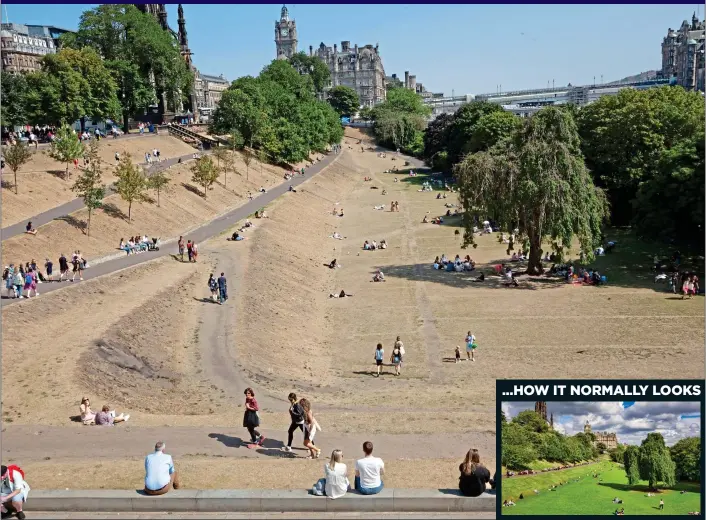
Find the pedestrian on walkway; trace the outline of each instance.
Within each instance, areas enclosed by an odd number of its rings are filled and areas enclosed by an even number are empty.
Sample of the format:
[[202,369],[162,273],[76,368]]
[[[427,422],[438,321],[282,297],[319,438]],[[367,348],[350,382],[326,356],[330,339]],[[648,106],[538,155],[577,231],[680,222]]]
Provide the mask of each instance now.
[[321,429],[315,417],[314,417],[310,402],[307,399],[303,398],[298,402],[304,412],[304,446],[309,449],[310,453],[308,458],[313,459],[319,458],[322,449],[317,448],[314,443],[314,438],[317,431]]
[[198,251],[197,244],[194,242],[192,242],[192,256],[193,262],[196,262],[197,261]]
[[247,388],[244,393],[246,397],[245,404],[245,408],[243,421],[243,425],[248,431],[251,437],[252,444],[262,446],[265,438],[255,429],[260,426],[259,406],[255,398],[254,392],[252,388]]
[[69,268],[67,259],[63,253],[61,253],[59,260],[60,273],[60,277],[59,282],[64,281],[64,276],[68,280],[68,276]]
[[377,372],[376,377],[380,377],[381,372],[383,364],[384,356],[384,350],[382,344],[378,343],[374,354],[374,358],[377,366]]
[[36,275],[32,270],[28,270],[25,274],[25,278],[24,289],[26,292],[28,298],[30,298],[33,290],[35,294],[35,297],[38,296],[37,288]]
[[48,282],[53,281],[52,272],[53,274],[53,264],[48,257],[45,259],[45,263],[46,281]]
[[395,369],[395,375],[398,376],[400,375],[402,358],[402,354],[400,348],[395,344],[392,352],[390,361],[393,365]]
[[187,251],[188,261],[191,262],[192,262],[192,245],[191,240],[188,240],[186,245]]
[[225,277],[223,271],[217,281],[219,293],[219,301],[221,305],[228,299],[227,288],[227,281]]
[[209,289],[211,293],[211,298],[214,303],[217,301],[218,295],[218,284],[215,278],[214,277],[213,273],[211,273],[207,283]]
[[288,431],[288,440],[287,444],[282,450],[290,453],[293,440],[294,432],[298,429],[304,432],[305,417],[305,413],[302,407],[297,401],[297,397],[295,393],[290,393],[288,397],[290,404],[289,413],[291,422]]
[[23,295],[24,275],[23,276],[21,265],[15,270],[13,277],[13,284],[14,290],[16,297],[22,299]]
[[181,258],[181,260],[183,263],[185,246],[184,241],[182,236],[180,236],[178,242],[178,251]]

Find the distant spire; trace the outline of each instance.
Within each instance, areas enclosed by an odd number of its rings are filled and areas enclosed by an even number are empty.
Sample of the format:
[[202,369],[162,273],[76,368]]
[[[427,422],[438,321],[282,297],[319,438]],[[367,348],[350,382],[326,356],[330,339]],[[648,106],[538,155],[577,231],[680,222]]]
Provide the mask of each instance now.
[[186,25],[183,8],[182,4],[178,4],[178,27],[179,45],[185,48],[188,48],[188,38],[186,29]]
[[281,20],[286,21],[290,20],[289,19],[288,9],[287,8],[285,4],[283,4],[281,11]]

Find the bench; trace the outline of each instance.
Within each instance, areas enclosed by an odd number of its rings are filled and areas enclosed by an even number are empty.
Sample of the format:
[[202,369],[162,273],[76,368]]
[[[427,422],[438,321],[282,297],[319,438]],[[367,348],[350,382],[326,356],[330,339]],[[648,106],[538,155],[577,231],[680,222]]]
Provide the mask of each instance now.
[[311,495],[308,490],[173,490],[162,496],[146,496],[142,491],[114,490],[31,490],[25,507],[25,511],[66,512],[240,512],[451,512],[496,512],[496,497],[494,492],[484,493],[481,497],[471,498],[462,496],[457,489],[395,489],[389,488],[374,496],[364,496],[352,491],[335,500]]

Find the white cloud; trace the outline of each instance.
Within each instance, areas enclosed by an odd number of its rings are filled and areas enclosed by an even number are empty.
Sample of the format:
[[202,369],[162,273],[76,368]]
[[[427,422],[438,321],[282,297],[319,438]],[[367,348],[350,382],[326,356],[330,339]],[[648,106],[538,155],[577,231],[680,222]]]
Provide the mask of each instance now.
[[[586,421],[590,424],[593,432],[615,432],[620,443],[640,444],[649,433],[657,432],[662,434],[667,445],[672,445],[686,437],[701,436],[700,402],[637,402],[628,408],[624,408],[623,402],[547,402],[548,415],[553,413],[556,430],[571,436],[583,431]],[[534,409],[534,402],[502,402],[501,406],[508,419],[517,415],[520,411]],[[683,415],[698,416],[682,418]]]

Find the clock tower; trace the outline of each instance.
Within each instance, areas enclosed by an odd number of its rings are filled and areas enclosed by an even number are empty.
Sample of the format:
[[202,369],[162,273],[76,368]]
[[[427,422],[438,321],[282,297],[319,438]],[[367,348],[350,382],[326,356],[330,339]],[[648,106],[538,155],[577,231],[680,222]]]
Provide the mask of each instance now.
[[275,22],[275,41],[276,45],[277,59],[288,59],[297,53],[297,37],[296,22],[290,18],[285,4],[281,10],[281,15],[280,20]]

